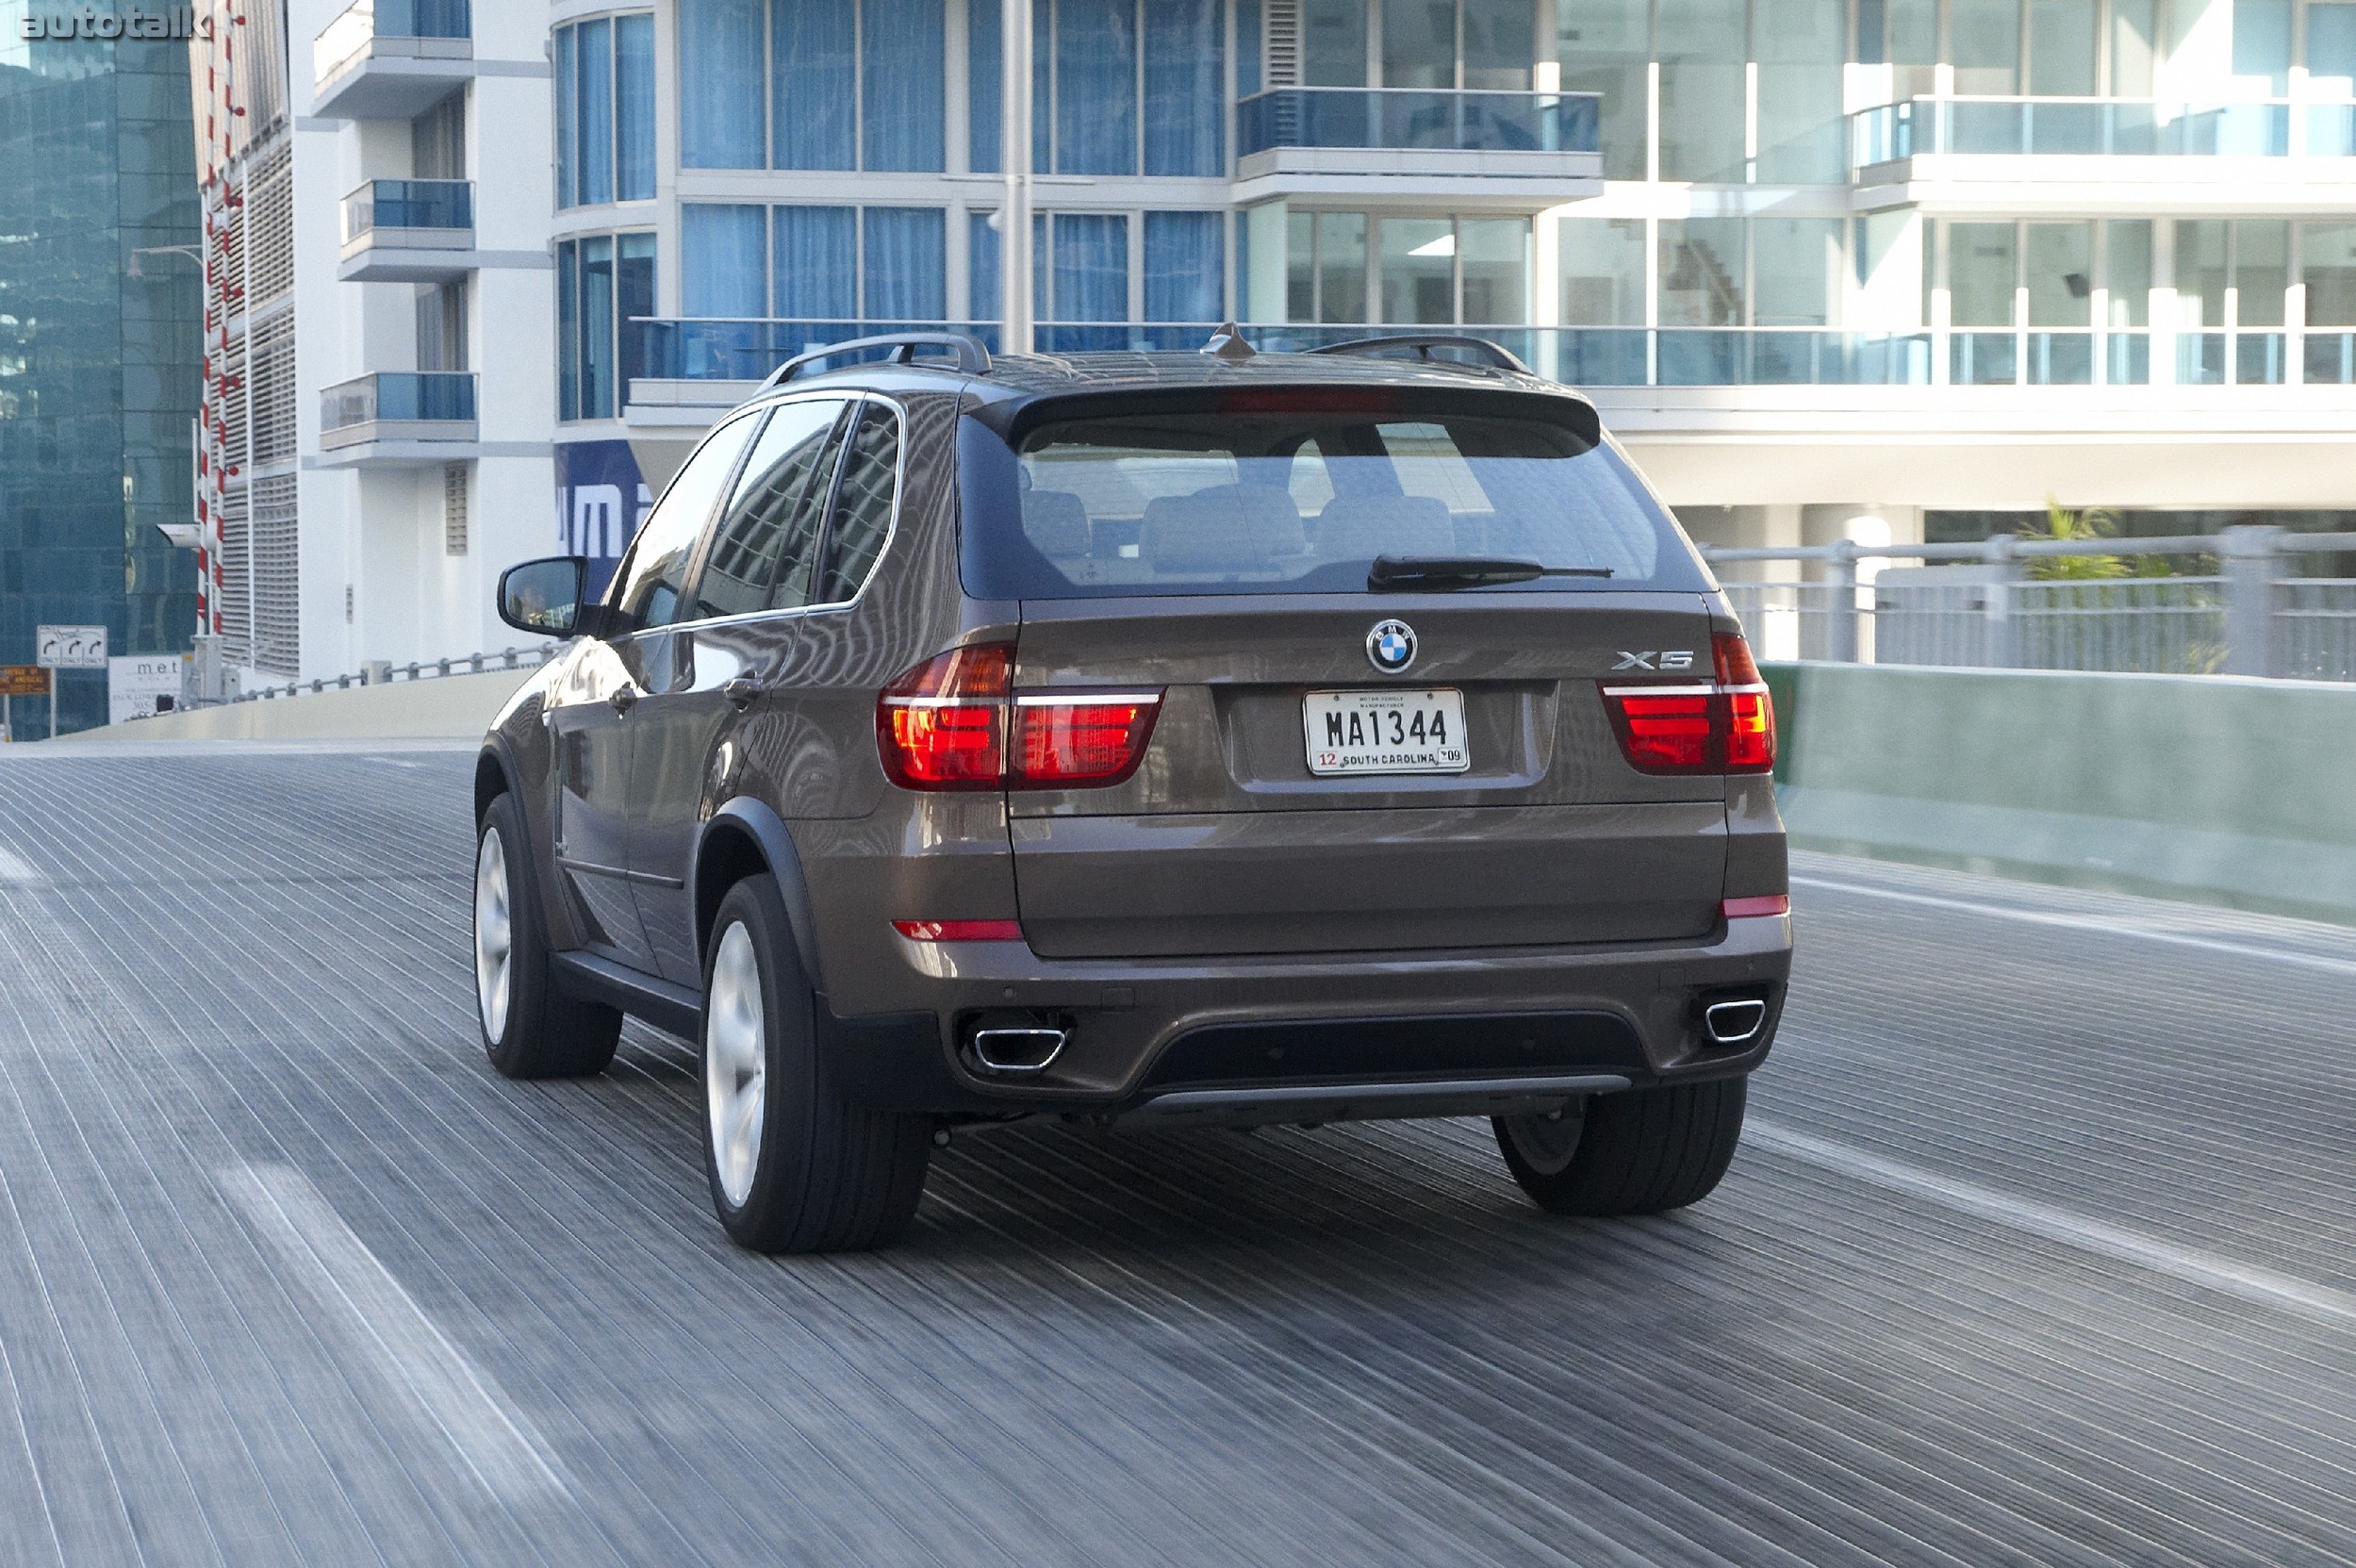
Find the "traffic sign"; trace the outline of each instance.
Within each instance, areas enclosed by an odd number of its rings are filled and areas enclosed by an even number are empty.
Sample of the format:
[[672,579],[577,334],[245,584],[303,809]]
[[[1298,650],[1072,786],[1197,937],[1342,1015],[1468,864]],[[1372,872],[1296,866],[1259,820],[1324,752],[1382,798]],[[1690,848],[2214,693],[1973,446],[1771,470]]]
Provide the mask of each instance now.
[[108,664],[107,633],[105,626],[41,625],[37,628],[37,664],[43,668],[107,668]]
[[40,697],[49,694],[51,678],[48,668],[35,666],[0,666],[0,697]]

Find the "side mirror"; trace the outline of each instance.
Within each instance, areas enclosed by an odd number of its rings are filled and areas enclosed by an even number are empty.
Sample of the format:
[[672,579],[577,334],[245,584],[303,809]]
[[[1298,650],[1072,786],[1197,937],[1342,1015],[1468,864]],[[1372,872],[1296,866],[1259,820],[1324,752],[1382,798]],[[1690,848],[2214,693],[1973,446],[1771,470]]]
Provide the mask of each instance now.
[[574,635],[583,619],[583,600],[589,564],[585,557],[568,556],[531,560],[503,571],[498,586],[498,609],[501,619],[513,628],[536,635],[561,637]]

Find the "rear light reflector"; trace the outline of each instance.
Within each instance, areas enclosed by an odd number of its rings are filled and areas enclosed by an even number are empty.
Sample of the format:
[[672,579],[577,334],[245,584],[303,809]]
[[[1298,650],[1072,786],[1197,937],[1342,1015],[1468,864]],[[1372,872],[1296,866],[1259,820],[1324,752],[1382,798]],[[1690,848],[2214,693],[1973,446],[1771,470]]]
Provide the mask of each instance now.
[[1771,701],[1741,635],[1720,633],[1714,639],[1715,684],[1606,685],[1601,690],[1627,761],[1641,772],[1665,775],[1771,772],[1775,756],[1775,733]]
[[1771,895],[1723,900],[1722,906],[1722,915],[1726,919],[1785,916],[1789,914],[1789,900],[1788,895]]
[[1021,941],[1024,937],[1019,923],[1013,920],[898,920],[894,922],[895,930],[903,937],[918,942]]
[[1068,788],[1116,784],[1132,776],[1145,755],[1163,696],[1161,690],[1112,692],[1013,691],[1011,683],[1015,651],[1008,644],[983,644],[951,650],[907,671],[880,694],[877,715],[879,749],[887,776],[905,789],[931,791]]

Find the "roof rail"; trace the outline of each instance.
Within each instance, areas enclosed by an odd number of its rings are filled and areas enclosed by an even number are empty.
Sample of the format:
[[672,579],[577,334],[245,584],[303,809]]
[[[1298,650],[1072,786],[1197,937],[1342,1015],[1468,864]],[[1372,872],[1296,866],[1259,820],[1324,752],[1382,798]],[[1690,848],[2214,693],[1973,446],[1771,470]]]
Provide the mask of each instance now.
[[1413,350],[1413,357],[1423,362],[1433,362],[1432,348],[1450,347],[1475,351],[1490,367],[1533,375],[1528,366],[1502,346],[1491,340],[1468,335],[1432,334],[1374,337],[1317,347],[1308,352],[1317,355],[1356,355],[1376,357],[1397,357],[1382,351]]
[[892,349],[886,363],[913,364],[917,349],[929,347],[951,349],[959,372],[982,376],[991,372],[992,359],[984,344],[966,333],[915,331],[875,336],[837,342],[791,357],[764,382],[760,390],[765,392],[793,380],[805,367],[863,351]]

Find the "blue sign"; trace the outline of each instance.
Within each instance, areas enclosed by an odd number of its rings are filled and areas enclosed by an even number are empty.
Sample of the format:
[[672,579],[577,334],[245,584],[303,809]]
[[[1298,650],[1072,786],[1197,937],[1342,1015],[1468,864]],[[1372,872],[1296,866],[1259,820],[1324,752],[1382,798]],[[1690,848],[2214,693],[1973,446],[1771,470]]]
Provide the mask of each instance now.
[[627,440],[603,440],[558,444],[556,450],[557,512],[557,553],[584,555],[591,562],[588,591],[591,598],[601,595],[654,499],[645,482]]

